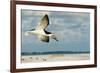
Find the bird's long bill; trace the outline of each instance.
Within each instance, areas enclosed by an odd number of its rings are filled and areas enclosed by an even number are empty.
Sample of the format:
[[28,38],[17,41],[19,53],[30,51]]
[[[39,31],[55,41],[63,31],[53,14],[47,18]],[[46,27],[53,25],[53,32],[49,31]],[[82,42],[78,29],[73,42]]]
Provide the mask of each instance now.
[[57,41],[59,40],[56,38],[52,38]]
[[52,37],[52,38],[57,41],[58,41],[58,40],[54,34]]

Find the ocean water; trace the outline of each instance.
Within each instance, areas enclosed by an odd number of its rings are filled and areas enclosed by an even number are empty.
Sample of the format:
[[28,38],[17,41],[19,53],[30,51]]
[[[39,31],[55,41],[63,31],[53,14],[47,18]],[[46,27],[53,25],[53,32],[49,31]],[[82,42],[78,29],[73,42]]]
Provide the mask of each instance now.
[[78,52],[72,51],[53,51],[51,52],[23,52],[21,53],[22,57],[24,55],[43,55],[56,54],[87,54],[88,53],[89,54],[91,52],[87,51],[76,51]]

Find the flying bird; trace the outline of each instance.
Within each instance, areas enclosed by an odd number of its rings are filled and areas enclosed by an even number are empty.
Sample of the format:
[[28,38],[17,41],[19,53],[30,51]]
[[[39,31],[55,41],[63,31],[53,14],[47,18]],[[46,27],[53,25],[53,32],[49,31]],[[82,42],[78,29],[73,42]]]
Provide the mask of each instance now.
[[46,29],[49,24],[49,18],[47,14],[46,13],[42,19],[41,19],[40,23],[35,29],[31,29],[31,30],[25,32],[26,35],[33,35],[31,34],[37,35],[37,36],[41,41],[45,42],[49,42],[50,37],[51,38],[57,41],[58,41],[58,40],[55,35],[56,34],[54,34],[50,32],[46,31]]

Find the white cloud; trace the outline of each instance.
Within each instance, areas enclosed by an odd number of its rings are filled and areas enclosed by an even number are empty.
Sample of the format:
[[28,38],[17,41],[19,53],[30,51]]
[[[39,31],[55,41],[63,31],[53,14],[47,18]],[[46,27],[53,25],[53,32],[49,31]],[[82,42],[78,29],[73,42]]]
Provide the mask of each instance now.
[[22,10],[22,14],[32,16],[37,15],[41,16],[42,15],[48,14],[48,15],[52,12],[46,11],[39,11],[27,10]]
[[[62,17],[66,17],[64,18],[63,18],[59,16],[56,17],[56,15],[53,15],[53,13],[49,11],[31,11],[33,10],[27,11],[27,10],[22,12],[26,15],[40,15],[41,17],[45,14],[48,14],[49,15],[51,14],[55,17],[51,17],[50,15],[50,26],[49,24],[48,29],[50,29],[50,31],[55,32],[58,38],[61,39],[65,40],[67,38],[69,40],[80,40],[83,35],[82,33],[82,29],[89,27],[88,26],[88,24],[87,24],[89,21],[88,22],[84,20],[84,19],[88,17],[90,15],[87,13],[88,14],[84,13],[74,13],[70,12],[66,13],[60,13],[63,15],[67,15]],[[75,28],[80,29],[78,31],[74,29],[77,29]],[[31,21],[34,19],[30,20]]]
[[63,40],[67,40],[70,41],[68,40],[73,41],[77,41],[81,39],[82,35],[82,33],[78,31],[76,31],[69,29],[63,29],[65,30],[57,31],[56,30],[56,34],[58,38],[59,39]]

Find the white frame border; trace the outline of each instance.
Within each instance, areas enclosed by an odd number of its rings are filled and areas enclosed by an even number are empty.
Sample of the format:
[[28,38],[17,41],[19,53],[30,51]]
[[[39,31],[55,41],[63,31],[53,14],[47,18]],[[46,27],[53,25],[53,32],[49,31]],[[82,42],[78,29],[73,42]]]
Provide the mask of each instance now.
[[[70,66],[79,65],[94,64],[94,33],[91,32],[94,32],[94,9],[79,8],[75,8],[65,7],[57,7],[47,6],[43,6],[29,5],[16,5],[16,36],[17,34],[16,39],[16,67],[17,69],[28,68],[35,68],[46,67],[61,66]],[[21,34],[21,31],[20,33],[21,29],[20,30],[21,26],[21,18],[20,13],[21,9],[25,9],[29,10],[27,9],[32,10],[42,10],[57,11],[63,11],[78,12],[90,12],[90,26],[91,24],[90,29],[90,49],[91,47],[90,52],[90,60],[78,61],[69,61],[65,62],[67,61],[57,62],[49,62],[35,63],[26,63],[24,64],[20,62],[21,60],[20,61],[21,57],[21,53],[20,55],[21,51],[21,39],[20,41],[21,37],[20,38]]]

